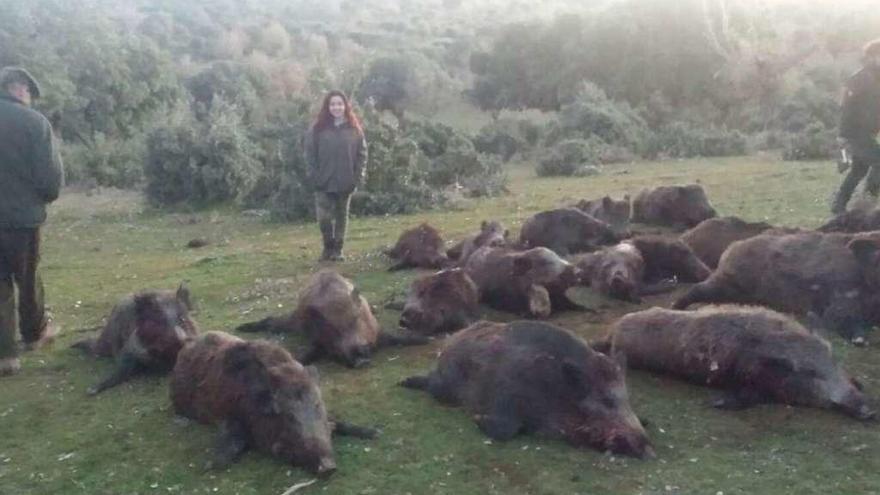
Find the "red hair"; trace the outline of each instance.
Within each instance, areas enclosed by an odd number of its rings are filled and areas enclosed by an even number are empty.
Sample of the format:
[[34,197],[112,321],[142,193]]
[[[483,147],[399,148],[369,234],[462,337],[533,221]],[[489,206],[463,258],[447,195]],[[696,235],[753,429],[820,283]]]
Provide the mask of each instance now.
[[356,129],[361,136],[363,136],[363,129],[358,118],[354,113],[350,102],[346,95],[341,90],[332,90],[327,93],[324,99],[320,110],[313,124],[313,137],[316,138],[321,131],[332,126],[334,122],[334,117],[330,114],[329,105],[331,98],[338,96],[343,100],[345,107],[344,115],[349,124]]

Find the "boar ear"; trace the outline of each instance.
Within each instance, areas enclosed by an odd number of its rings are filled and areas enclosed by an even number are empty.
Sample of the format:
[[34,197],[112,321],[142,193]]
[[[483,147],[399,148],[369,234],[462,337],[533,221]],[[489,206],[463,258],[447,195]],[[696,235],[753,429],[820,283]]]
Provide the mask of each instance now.
[[187,285],[187,281],[182,281],[178,287],[175,296],[178,301],[190,311],[194,310],[193,305],[192,296],[190,290]]
[[488,226],[488,222],[485,220],[484,219],[481,223],[481,230],[483,231],[487,230]]
[[614,349],[611,353],[610,357],[611,357],[613,361],[617,364],[621,372],[625,374],[627,367],[627,358],[626,354],[618,349]]
[[304,367],[309,376],[316,382],[318,382],[320,377],[319,378],[319,373],[317,368],[313,365],[309,365]]
[[625,194],[623,197],[623,200],[629,202],[630,200],[630,196],[629,194]]
[[532,268],[532,262],[529,258],[522,256],[515,258],[513,262],[513,275],[518,276],[524,275],[527,272]]
[[869,263],[880,248],[876,242],[869,239],[854,239],[848,245],[849,249],[853,252],[857,260],[861,263]]
[[611,208],[612,204],[612,199],[608,196],[606,196],[602,198],[602,203],[604,208]]
[[506,239],[510,238],[509,237],[509,230],[505,228],[503,236]]
[[354,303],[356,304],[360,304],[360,297],[361,295],[359,289],[355,287],[351,292],[351,297]]

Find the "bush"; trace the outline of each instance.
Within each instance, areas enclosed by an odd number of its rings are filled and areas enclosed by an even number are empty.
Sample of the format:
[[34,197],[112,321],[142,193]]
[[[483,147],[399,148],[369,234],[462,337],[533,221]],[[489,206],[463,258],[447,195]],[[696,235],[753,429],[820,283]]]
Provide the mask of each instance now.
[[144,172],[147,181],[146,196],[153,204],[171,205],[185,202],[198,205],[234,200],[241,204],[256,184],[262,168],[260,149],[245,132],[237,106],[217,98],[203,122],[196,121],[188,113],[169,125],[158,127],[149,134],[147,141],[147,155]]
[[584,83],[581,89],[572,101],[562,106],[558,121],[551,124],[545,142],[550,145],[567,138],[587,139],[597,137],[609,144],[623,147],[638,153],[642,151],[650,135],[650,131],[641,116],[626,103],[615,101],[607,97],[603,91],[592,83]]
[[539,176],[581,176],[592,175],[599,172],[595,164],[599,163],[599,155],[596,142],[580,139],[569,139],[560,142],[550,149],[547,157],[540,161],[536,170]]
[[650,155],[666,157],[686,158],[700,156],[704,157],[741,155],[747,152],[747,139],[741,132],[713,126],[700,126],[687,122],[677,121],[663,126],[652,136],[651,143],[648,147]]
[[[533,144],[537,142],[540,128],[536,125],[528,126],[528,121],[518,121],[511,119],[498,119],[481,128],[474,140],[475,149],[479,152],[501,156],[502,161],[507,162],[517,153],[528,147],[529,143]],[[526,138],[527,134],[531,141]]]
[[836,138],[836,134],[833,129],[828,129],[819,122],[814,122],[808,126],[802,132],[789,135],[784,141],[783,155],[783,159],[788,161],[807,160],[821,160],[828,159],[832,157],[837,147]]
[[71,184],[78,183],[92,183],[96,185],[123,188],[134,188],[141,183],[143,176],[143,158],[145,151],[145,141],[141,138],[133,138],[128,140],[107,138],[104,134],[97,133],[91,147],[83,144],[65,144],[62,153],[64,157],[66,181]]

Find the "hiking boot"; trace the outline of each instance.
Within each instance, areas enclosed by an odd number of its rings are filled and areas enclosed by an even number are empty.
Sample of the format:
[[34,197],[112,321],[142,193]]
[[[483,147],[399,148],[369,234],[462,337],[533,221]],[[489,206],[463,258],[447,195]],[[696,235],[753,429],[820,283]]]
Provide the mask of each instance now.
[[23,347],[25,351],[33,351],[38,350],[54,342],[55,338],[60,331],[60,326],[55,323],[54,320],[49,317],[41,336],[38,340],[31,342],[25,342]]
[[345,262],[345,257],[343,253],[343,240],[336,240],[334,243],[333,248],[330,259],[331,261],[340,262]]
[[21,370],[21,366],[20,361],[17,357],[6,358],[0,359],[0,376],[8,376],[16,374]]
[[332,241],[325,241],[321,254],[318,261],[321,262],[328,261],[332,261],[332,257],[334,252],[333,248]]

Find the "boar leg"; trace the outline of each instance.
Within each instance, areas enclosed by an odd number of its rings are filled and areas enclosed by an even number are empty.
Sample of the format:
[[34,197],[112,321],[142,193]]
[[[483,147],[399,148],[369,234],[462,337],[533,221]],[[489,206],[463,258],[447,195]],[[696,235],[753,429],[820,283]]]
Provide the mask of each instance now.
[[239,420],[227,419],[220,424],[220,431],[218,436],[213,459],[208,465],[209,469],[223,469],[236,462],[247,449],[248,445],[248,434],[247,429],[243,423]]
[[403,387],[427,392],[432,395],[435,399],[441,402],[453,405],[457,405],[459,401],[454,392],[446,383],[456,383],[456,379],[459,384],[462,380],[458,377],[449,377],[444,381],[443,377],[438,377],[434,372],[427,376],[419,375],[413,376],[405,379],[399,383]]
[[712,277],[705,281],[692,286],[686,294],[673,303],[673,309],[679,310],[683,310],[696,303],[734,303],[739,302],[744,303],[749,302],[738,296],[732,289],[731,284],[726,284],[717,278]]
[[481,431],[494,440],[504,441],[513,438],[524,426],[522,421],[515,416],[513,402],[510,397],[503,396],[496,399],[490,413],[486,415],[482,415],[477,418],[477,424]]
[[429,376],[420,375],[416,375],[407,378],[398,383],[403,387],[417,390],[428,391],[430,380]]
[[137,359],[134,355],[127,353],[122,353],[116,362],[116,367],[112,374],[96,385],[87,390],[88,395],[95,395],[107,389],[120,384],[130,379],[138,371],[139,367]]
[[95,355],[94,349],[96,342],[96,338],[89,338],[74,343],[69,347],[79,349],[86,353],[90,355]]
[[392,334],[380,331],[377,342],[377,347],[396,346],[410,346],[427,344],[429,341],[428,337],[423,336],[410,333],[409,335],[399,334]]
[[530,285],[526,291],[528,304],[527,316],[537,318],[545,318],[551,315],[552,308],[552,304],[549,293],[545,287],[536,285]]
[[565,292],[550,291],[549,293],[551,304],[553,310],[584,311],[594,313],[596,313],[596,311],[578,303],[569,298]]
[[332,431],[334,435],[347,436],[364,439],[372,439],[376,437],[378,432],[375,428],[363,427],[355,425],[343,421],[335,420],[332,423]]
[[752,388],[742,388],[724,393],[712,401],[712,407],[725,410],[742,410],[767,401],[765,397],[759,392]]
[[390,267],[389,266],[388,271],[399,271],[410,267],[410,263],[406,262],[408,261],[401,260]]
[[320,346],[316,345],[312,345],[304,352],[300,353],[296,356],[296,360],[300,362],[303,365],[308,365],[324,357],[325,353],[324,349]]

